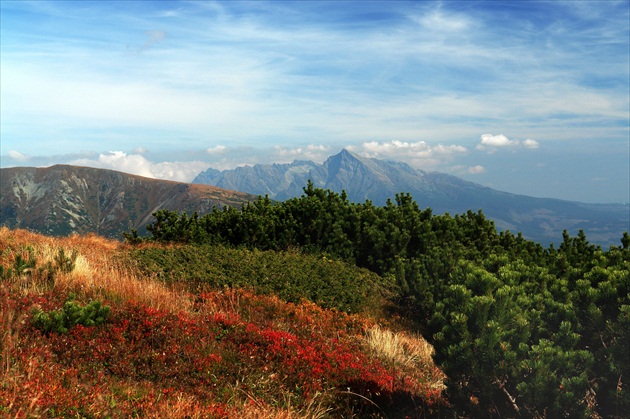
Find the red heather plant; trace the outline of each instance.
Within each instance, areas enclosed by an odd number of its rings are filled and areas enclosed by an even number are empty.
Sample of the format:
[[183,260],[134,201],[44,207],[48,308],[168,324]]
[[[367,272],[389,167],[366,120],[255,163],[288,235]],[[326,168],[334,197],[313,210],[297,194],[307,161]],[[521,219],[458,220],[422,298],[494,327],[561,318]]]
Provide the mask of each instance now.
[[[353,317],[312,307],[302,309],[297,305],[288,305],[269,297],[260,297],[245,291],[206,293],[206,301],[197,304],[198,314],[167,312],[146,307],[138,303],[113,303],[111,316],[106,324],[90,327],[77,325],[64,334],[44,335],[27,322],[21,326],[19,348],[5,351],[12,360],[13,384],[3,384],[1,395],[12,402],[1,407],[17,416],[28,409],[14,411],[12,406],[29,406],[32,414],[45,412],[48,416],[89,415],[116,412],[115,416],[136,415],[147,417],[177,402],[182,412],[221,416],[221,405],[228,411],[235,401],[247,396],[266,404],[290,403],[297,408],[307,406],[318,396],[333,408],[337,392],[348,391],[367,398],[376,398],[383,404],[394,392],[431,404],[434,395],[411,392],[408,387],[409,380],[399,379],[376,358],[365,351]],[[275,304],[277,317],[271,317],[261,325],[246,320],[236,311],[215,312],[216,305],[227,304],[239,294],[240,303],[255,302],[271,311]],[[12,303],[6,294],[2,304],[23,318],[28,315],[33,301],[27,297]],[[340,326],[335,330],[319,328],[316,314],[321,310],[322,318]],[[39,306],[50,307],[49,294],[34,299]],[[279,330],[279,324],[296,331]],[[328,339],[327,334],[336,334],[335,338]],[[18,393],[17,387],[26,389]]]

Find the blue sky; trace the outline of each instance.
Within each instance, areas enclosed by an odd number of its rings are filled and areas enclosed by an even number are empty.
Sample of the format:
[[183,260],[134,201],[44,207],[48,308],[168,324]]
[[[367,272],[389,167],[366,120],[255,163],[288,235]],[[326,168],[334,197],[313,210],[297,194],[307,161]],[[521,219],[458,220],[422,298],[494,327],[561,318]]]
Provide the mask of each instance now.
[[630,38],[628,1],[444,1],[440,2],[352,1],[229,1],[81,2],[1,0],[0,5],[0,166],[43,166],[62,163],[108,168],[157,178],[189,181],[208,167],[223,169],[244,165],[310,159],[319,162],[345,148],[367,157],[404,161],[421,170],[447,172],[507,192],[588,202],[630,202]]

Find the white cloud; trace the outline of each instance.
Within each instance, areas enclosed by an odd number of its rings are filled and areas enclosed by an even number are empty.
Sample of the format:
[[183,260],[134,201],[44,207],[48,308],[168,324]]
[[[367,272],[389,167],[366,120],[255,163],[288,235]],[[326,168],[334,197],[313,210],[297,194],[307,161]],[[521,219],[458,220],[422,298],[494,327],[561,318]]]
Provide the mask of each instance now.
[[447,146],[440,144],[433,146],[429,145],[425,141],[411,142],[392,140],[393,141],[380,143],[376,141],[366,142],[359,146],[349,146],[348,149],[362,154],[368,157],[398,157],[411,156],[419,158],[424,158],[438,155],[443,156],[449,156],[459,153],[464,153],[468,150],[462,146],[453,145]]
[[440,167],[445,163],[451,161],[458,156],[466,154],[469,150],[465,147],[460,145],[442,145],[444,144],[431,145],[423,141],[412,142],[393,140],[388,142],[381,142],[375,141],[365,142],[358,146],[346,146],[347,149],[360,155],[371,158],[401,161],[405,162],[416,168],[427,170],[433,170]]
[[534,149],[539,148],[539,142],[535,140],[531,139],[527,139],[523,141],[523,145],[525,148]]
[[222,145],[216,145],[218,146],[208,148],[207,147],[206,152],[211,155],[217,155],[225,153],[227,149],[228,148]]
[[8,154],[10,158],[19,162],[24,162],[29,160],[30,156],[25,155],[19,152],[14,150],[10,150],[7,154]]
[[487,134],[481,134],[481,146],[500,147],[509,147],[513,146],[518,145],[518,141],[511,140],[502,134],[497,135]]
[[518,140],[512,140],[502,134],[495,135],[491,134],[482,134],[480,138],[480,143],[475,147],[479,150],[486,150],[490,153],[493,153],[502,148],[512,148],[523,147],[529,149],[534,149],[539,148],[539,142],[532,139],[527,139],[522,141]]
[[442,32],[459,32],[468,29],[471,25],[471,19],[464,15],[460,15],[451,13],[446,13],[441,10],[437,9],[423,15],[414,19],[425,28],[431,31]]
[[323,162],[329,155],[329,147],[322,145],[308,145],[304,147],[290,148],[277,145],[273,149],[273,155],[284,162],[289,162],[295,160],[310,160],[316,162]]
[[205,170],[209,167],[208,163],[200,161],[193,161],[189,162],[172,162],[152,163],[152,169],[156,178],[160,179],[173,180],[183,182],[190,182],[201,172]]
[[182,182],[191,182],[200,172],[205,170],[209,167],[209,163],[198,161],[174,162],[163,162],[155,163],[150,161],[143,156],[138,154],[127,154],[121,151],[112,151],[108,153],[103,153],[99,155],[98,159],[80,159],[72,161],[68,164],[101,168],[119,171],[151,178],[171,180]]
[[485,172],[486,171],[484,167],[481,165],[477,165],[468,168],[467,171],[469,174],[480,174]]

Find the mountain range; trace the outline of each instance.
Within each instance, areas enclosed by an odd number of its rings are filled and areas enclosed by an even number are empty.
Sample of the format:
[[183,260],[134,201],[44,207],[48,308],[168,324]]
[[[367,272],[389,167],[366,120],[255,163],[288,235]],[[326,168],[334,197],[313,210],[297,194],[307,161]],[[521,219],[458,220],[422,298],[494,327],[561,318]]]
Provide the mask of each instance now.
[[203,213],[210,211],[213,206],[221,207],[225,205],[239,206],[257,197],[248,194],[224,190],[210,185],[198,185],[162,180],[151,179],[110,170],[64,165],[57,165],[45,168],[19,167],[0,169],[0,225],[16,228],[24,228],[50,235],[60,235],[94,233],[107,237],[121,238],[122,232],[137,229],[141,232],[152,219],[151,213],[161,209]]
[[630,230],[630,206],[626,204],[591,204],[548,198],[538,198],[499,191],[446,174],[417,170],[404,163],[361,157],[344,149],[321,164],[310,161],[297,160],[287,164],[261,164],[220,171],[212,168],[200,173],[192,183],[211,185],[227,189],[241,191],[256,195],[267,195],[274,200],[284,200],[301,195],[304,187],[310,179],[314,186],[338,192],[345,190],[351,202],[371,201],[376,205],[384,205],[388,199],[394,200],[397,193],[410,193],[422,208],[430,207],[435,214],[449,213],[453,215],[472,210],[482,210],[487,217],[493,220],[499,230],[509,230],[514,233],[522,232],[524,237],[546,244],[562,242],[562,233],[565,229],[573,236],[583,229],[589,241],[603,246],[618,245],[623,232]]
[[344,150],[320,164],[309,161],[297,161],[287,164],[262,164],[221,171],[210,169],[197,175],[192,184],[147,178],[110,170],[64,165],[58,165],[45,168],[19,167],[0,169],[0,225],[16,228],[24,228],[50,235],[58,235],[94,233],[108,237],[120,238],[122,232],[137,229],[142,234],[147,223],[152,221],[152,213],[160,209],[205,213],[214,207],[237,206],[255,200],[257,195],[266,195],[275,200],[284,200],[301,195],[309,179],[317,187],[340,192],[345,189],[349,200],[356,202],[372,201],[376,205],[384,205],[388,199],[394,200],[397,193],[410,193],[422,208],[431,208],[434,214],[449,213],[453,215],[479,209],[494,222],[498,229],[522,232],[524,237],[546,245],[561,242],[564,228],[573,236],[583,229],[589,241],[604,246],[617,245],[624,232],[630,230],[630,206],[626,204],[591,204],[545,198],[536,198],[499,191],[446,174],[417,170],[404,163],[365,158]]

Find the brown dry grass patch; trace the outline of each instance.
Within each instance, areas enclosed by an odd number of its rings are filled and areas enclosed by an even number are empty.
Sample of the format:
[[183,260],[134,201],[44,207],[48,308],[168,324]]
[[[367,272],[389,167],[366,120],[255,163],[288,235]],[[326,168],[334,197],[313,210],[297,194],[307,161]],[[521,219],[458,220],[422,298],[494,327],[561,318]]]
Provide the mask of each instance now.
[[445,377],[441,371],[436,369],[432,357],[434,353],[434,348],[422,336],[409,334],[404,332],[394,332],[375,325],[367,330],[364,338],[367,345],[374,354],[377,357],[386,363],[407,370],[415,370],[423,373],[423,377],[432,377],[430,387],[437,389],[445,389],[443,381]]
[[366,341],[368,345],[378,357],[396,365],[405,366],[410,366],[423,365],[432,363],[433,347],[421,337],[410,336],[402,332],[395,333],[390,330],[383,329],[377,325],[367,330]]
[[137,301],[153,308],[168,310],[173,312],[188,311],[192,306],[192,298],[183,290],[140,275],[125,263],[121,255],[126,245],[120,242],[91,234],[83,236],[75,235],[67,237],[49,237],[23,230],[11,230],[3,226],[0,230],[0,262],[6,266],[11,266],[18,255],[25,259],[34,258],[38,267],[44,267],[49,263],[53,264],[61,248],[67,257],[74,254],[74,269],[69,272],[56,272],[52,283],[44,272],[36,269],[30,269],[21,275],[16,275],[8,281],[14,288],[19,288],[22,293],[41,293],[49,291],[58,291],[63,293],[74,292],[79,298],[94,299],[101,299],[105,298]]

